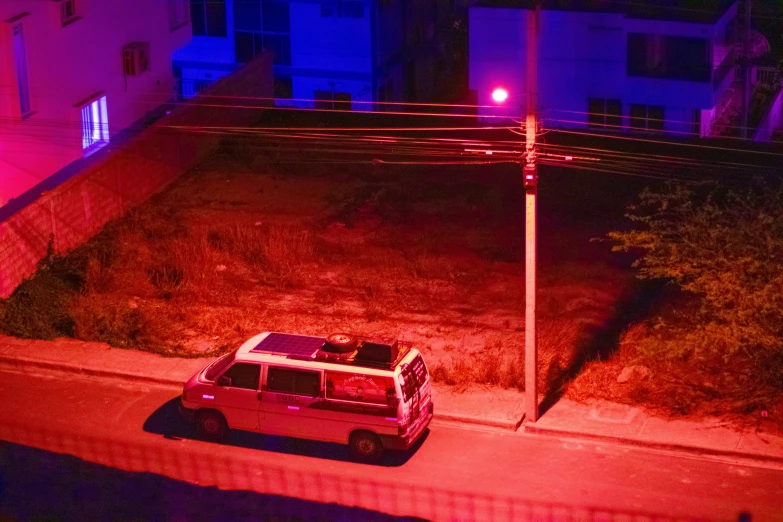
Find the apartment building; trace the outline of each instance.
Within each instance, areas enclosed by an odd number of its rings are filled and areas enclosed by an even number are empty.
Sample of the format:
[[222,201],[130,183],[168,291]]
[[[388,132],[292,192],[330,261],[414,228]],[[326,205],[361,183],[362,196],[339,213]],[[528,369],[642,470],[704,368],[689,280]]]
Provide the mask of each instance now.
[[182,96],[186,98],[196,94],[210,83],[226,75],[265,49],[273,52],[277,103],[304,107],[382,110],[383,106],[369,103],[379,101],[420,101],[430,99],[437,90],[450,66],[446,49],[436,41],[436,34],[449,28],[460,11],[466,12],[467,0],[192,0],[190,6],[194,38],[189,45],[175,52],[173,65],[176,76],[180,78]]
[[191,32],[188,0],[3,0],[0,4],[0,157],[0,206],[51,179],[65,168],[101,150],[120,132],[140,121],[153,109],[170,100],[173,92],[172,52],[190,42]]
[[[734,78],[738,4],[733,0],[716,0],[697,9],[673,1],[622,2],[580,1],[566,2],[545,0],[539,15],[537,110],[547,127],[588,128],[609,131],[663,132],[683,136],[708,136],[722,109],[731,101]],[[477,96],[480,116],[499,115],[517,119],[525,112],[527,29],[533,1],[488,1],[470,9],[469,26],[469,85]],[[495,106],[490,95],[496,87],[504,87],[511,94],[503,106]]]

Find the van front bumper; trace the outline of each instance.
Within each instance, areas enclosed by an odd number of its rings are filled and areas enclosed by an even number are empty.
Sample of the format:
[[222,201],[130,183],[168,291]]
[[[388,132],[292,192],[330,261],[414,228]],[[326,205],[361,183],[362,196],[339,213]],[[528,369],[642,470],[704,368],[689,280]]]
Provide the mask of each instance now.
[[393,450],[406,450],[413,446],[427,428],[433,417],[433,408],[431,403],[427,413],[412,430],[402,436],[384,435],[380,435],[381,441],[383,445],[384,449]]
[[179,415],[186,421],[189,422],[193,422],[195,419],[196,409],[187,408],[183,403],[181,396],[178,402]]

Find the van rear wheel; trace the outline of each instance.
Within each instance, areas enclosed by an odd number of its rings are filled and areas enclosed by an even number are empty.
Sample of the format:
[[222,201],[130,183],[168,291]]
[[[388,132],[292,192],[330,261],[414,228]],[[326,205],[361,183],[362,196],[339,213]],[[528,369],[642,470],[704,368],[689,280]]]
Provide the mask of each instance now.
[[207,440],[218,441],[225,439],[228,431],[228,427],[223,415],[218,412],[209,410],[198,412],[196,419],[197,428],[200,435]]
[[355,457],[365,461],[373,461],[378,459],[383,453],[383,446],[378,436],[371,432],[365,431],[360,431],[352,433],[349,443],[351,451]]

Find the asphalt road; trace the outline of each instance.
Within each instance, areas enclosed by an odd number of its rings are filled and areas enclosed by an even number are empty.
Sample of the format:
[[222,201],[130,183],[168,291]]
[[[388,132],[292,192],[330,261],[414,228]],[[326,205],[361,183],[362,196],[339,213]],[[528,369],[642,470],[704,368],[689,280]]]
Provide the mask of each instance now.
[[370,520],[412,516],[435,520],[584,520],[677,519],[737,520],[741,512],[750,512],[753,521],[783,519],[783,470],[626,447],[563,440],[441,422],[433,423],[425,439],[411,452],[390,455],[377,465],[354,463],[343,446],[235,432],[227,444],[202,443],[176,415],[177,389],[66,374],[0,369],[0,441],[0,477],[0,519],[28,519],[54,516],[61,519],[254,520],[269,519]]

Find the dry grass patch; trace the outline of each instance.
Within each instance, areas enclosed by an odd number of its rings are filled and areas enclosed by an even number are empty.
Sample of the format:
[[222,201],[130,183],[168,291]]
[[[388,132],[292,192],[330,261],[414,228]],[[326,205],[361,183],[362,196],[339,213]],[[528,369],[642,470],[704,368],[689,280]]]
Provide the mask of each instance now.
[[523,390],[525,386],[524,369],[524,349],[507,349],[499,339],[495,339],[486,344],[483,349],[473,354],[465,355],[464,349],[456,348],[458,355],[452,355],[448,361],[439,361],[433,366],[431,371],[434,380],[464,390],[474,384],[490,385]]

